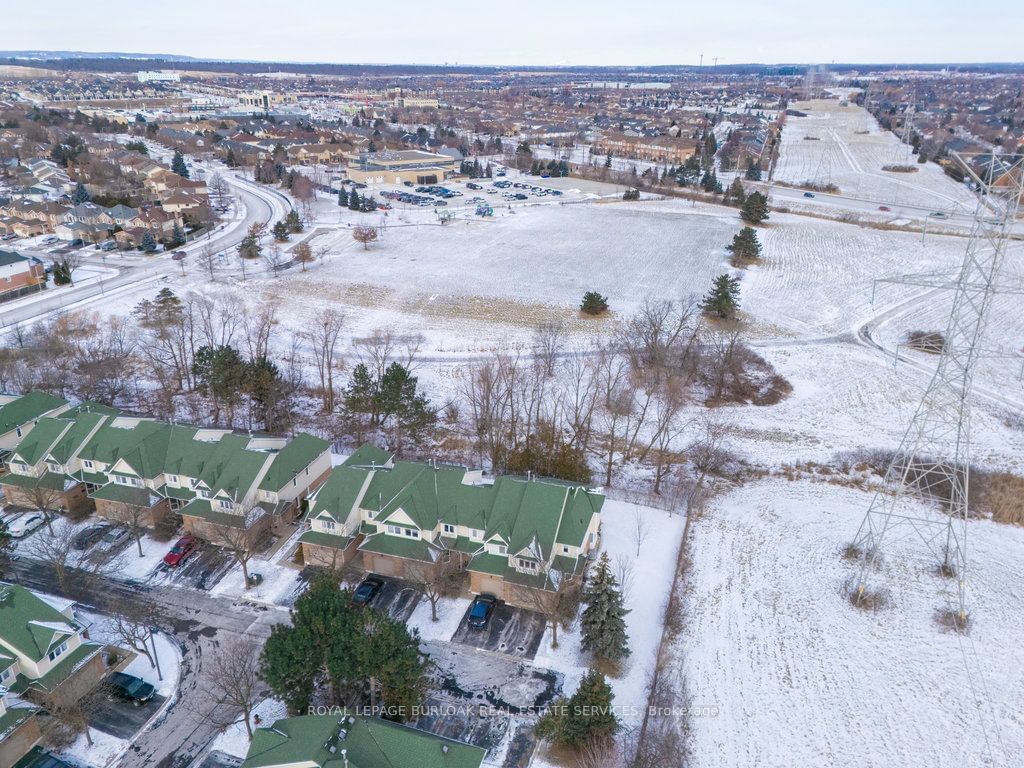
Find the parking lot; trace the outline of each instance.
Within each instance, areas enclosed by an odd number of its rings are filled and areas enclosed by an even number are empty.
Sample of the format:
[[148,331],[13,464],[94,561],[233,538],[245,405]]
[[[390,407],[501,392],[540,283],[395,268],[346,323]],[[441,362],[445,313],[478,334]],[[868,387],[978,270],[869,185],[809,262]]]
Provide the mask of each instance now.
[[534,659],[542,639],[546,625],[544,617],[536,612],[510,606],[503,602],[498,602],[485,628],[475,629],[469,626],[468,621],[469,607],[452,639],[453,642],[522,659]]
[[[206,591],[214,586],[235,563],[230,554],[210,544],[203,542],[196,553],[188,558],[179,566],[172,568],[162,563],[158,564],[150,576],[148,581],[160,581]],[[169,550],[173,543],[173,539],[167,545]]]
[[395,578],[379,576],[375,574],[370,574],[382,580],[384,584],[381,590],[370,602],[370,606],[388,615],[397,621],[406,622],[411,616],[422,596],[421,592],[411,584]]
[[131,740],[160,709],[166,697],[157,695],[143,705],[137,706],[130,702],[115,698],[104,699],[97,705],[90,718],[90,724],[99,730],[117,738]]

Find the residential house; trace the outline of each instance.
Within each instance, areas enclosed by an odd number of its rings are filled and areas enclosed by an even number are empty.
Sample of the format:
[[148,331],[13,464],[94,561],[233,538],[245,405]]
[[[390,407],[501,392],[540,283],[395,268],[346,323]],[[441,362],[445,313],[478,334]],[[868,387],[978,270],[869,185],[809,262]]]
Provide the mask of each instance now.
[[0,453],[5,461],[22,438],[32,430],[37,420],[45,416],[51,416],[66,411],[70,406],[66,400],[40,391],[32,391],[24,395],[0,395]]
[[505,476],[487,480],[479,470],[417,462],[397,462],[382,452],[363,448],[333,472],[315,496],[308,517],[310,528],[300,539],[306,563],[339,567],[359,557],[367,570],[400,578],[422,568],[463,567],[469,574],[469,590],[474,593],[490,593],[511,604],[531,606],[557,592],[562,583],[580,578],[598,544],[603,496],[578,485],[557,481]]
[[0,666],[7,664],[0,672],[0,684],[10,692],[36,699],[44,699],[54,696],[67,700],[79,697],[96,685],[105,672],[101,644],[89,641],[85,624],[76,617],[73,602],[50,596],[44,596],[17,585],[0,582]]
[[47,279],[44,265],[38,258],[24,255],[12,251],[0,250],[0,302],[11,300],[27,294],[39,291],[45,287]]
[[343,712],[339,715],[309,715],[276,720],[271,726],[256,729],[241,768],[480,768],[486,753],[482,748],[438,736],[397,723]]
[[[13,766],[33,748],[41,740],[42,734],[36,715],[39,710],[38,706],[8,691],[4,685],[0,684],[0,766]],[[0,654],[0,678],[13,675],[18,662],[11,656]]]
[[39,419],[33,431],[10,452],[10,473],[0,478],[0,483],[11,498],[33,497],[33,489],[41,485],[61,496],[54,504],[73,511],[95,505],[98,515],[116,522],[133,522],[150,528],[159,524],[171,513],[181,514],[186,531],[215,542],[224,539],[225,526],[248,531],[289,524],[301,510],[306,497],[325,480],[331,469],[329,442],[301,433],[293,438],[238,434],[226,429],[207,429],[119,415],[111,409],[83,407],[57,418]]

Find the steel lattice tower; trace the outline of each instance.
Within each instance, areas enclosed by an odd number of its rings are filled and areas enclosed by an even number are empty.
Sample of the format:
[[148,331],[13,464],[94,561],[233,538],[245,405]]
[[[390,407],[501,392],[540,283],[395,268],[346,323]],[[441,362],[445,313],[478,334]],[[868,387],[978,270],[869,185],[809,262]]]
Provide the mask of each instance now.
[[[884,478],[884,487],[874,495],[853,544],[862,555],[855,597],[861,599],[886,539],[896,534],[916,533],[943,568],[944,572],[957,580],[957,613],[961,623],[966,619],[967,537],[969,470],[971,462],[971,416],[970,401],[974,372],[993,297],[1003,289],[999,281],[1010,238],[1024,195],[1024,159],[1017,156],[1009,162],[989,153],[984,181],[961,156],[955,156],[980,188],[971,234],[959,272],[951,275],[934,274],[910,275],[884,281],[950,289],[953,293],[952,306],[945,331],[943,348],[934,374],[889,465]],[[910,506],[908,497],[929,501],[923,514],[921,505]]]

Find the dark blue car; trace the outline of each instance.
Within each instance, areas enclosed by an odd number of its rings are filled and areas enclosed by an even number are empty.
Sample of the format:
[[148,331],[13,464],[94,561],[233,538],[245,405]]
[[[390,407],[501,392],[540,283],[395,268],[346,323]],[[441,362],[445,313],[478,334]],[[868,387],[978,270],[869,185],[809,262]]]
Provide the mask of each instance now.
[[488,594],[481,594],[476,597],[473,602],[470,609],[468,621],[469,626],[476,629],[482,629],[486,626],[495,608],[497,601],[495,596]]

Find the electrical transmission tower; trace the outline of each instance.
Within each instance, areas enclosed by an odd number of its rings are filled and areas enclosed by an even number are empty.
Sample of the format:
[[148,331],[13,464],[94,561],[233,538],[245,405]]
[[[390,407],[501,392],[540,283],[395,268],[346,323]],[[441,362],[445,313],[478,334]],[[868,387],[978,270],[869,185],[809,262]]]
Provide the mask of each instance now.
[[[971,429],[970,399],[975,368],[993,297],[1000,292],[1021,293],[1020,286],[1003,286],[1000,281],[1001,270],[1024,195],[1024,160],[1018,156],[1006,161],[993,154],[984,155],[987,166],[981,178],[963,156],[955,155],[978,187],[978,201],[964,258],[957,273],[908,275],[883,281],[952,290],[952,304],[938,366],[886,472],[885,487],[875,493],[853,544],[862,556],[855,597],[864,600],[866,583],[878,560],[884,542],[903,535],[920,537],[945,574],[957,580],[957,615],[961,627],[966,619],[967,533]],[[932,503],[914,504],[914,499]]]

